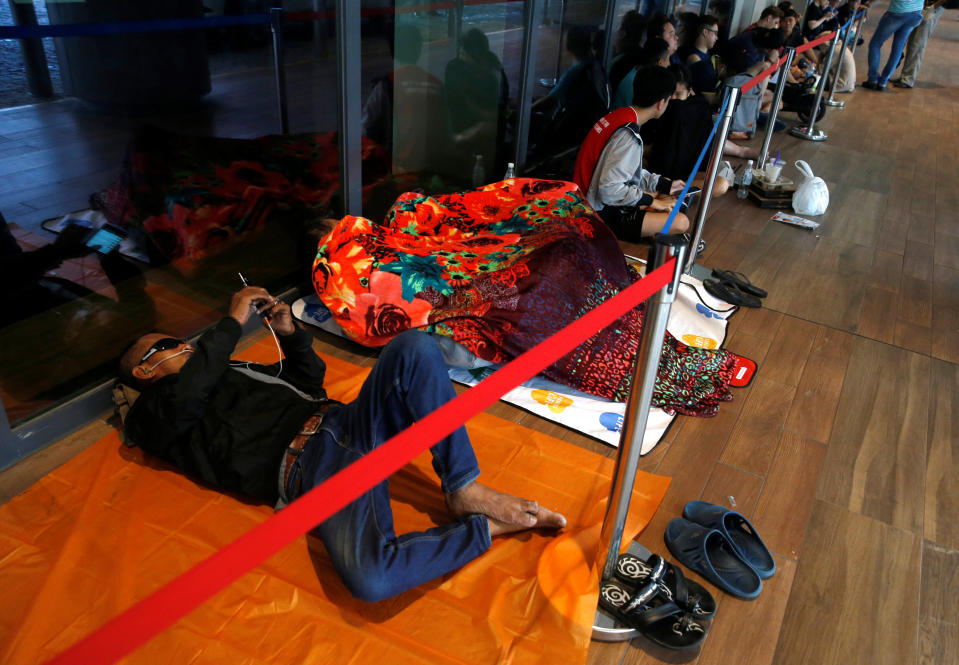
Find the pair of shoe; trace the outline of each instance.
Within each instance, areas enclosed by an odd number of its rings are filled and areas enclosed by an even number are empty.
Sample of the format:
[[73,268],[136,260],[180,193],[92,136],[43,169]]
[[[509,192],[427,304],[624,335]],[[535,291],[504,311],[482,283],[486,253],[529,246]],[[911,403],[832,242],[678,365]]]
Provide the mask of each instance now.
[[637,630],[656,644],[672,650],[685,650],[697,648],[708,634],[708,625],[704,623],[715,615],[717,605],[709,591],[699,583],[687,579],[680,568],[672,565],[655,553],[645,559],[626,553],[619,556],[614,572],[615,580],[605,580],[600,587],[599,606],[624,624]]
[[898,78],[891,81],[891,82],[895,87],[903,89],[911,89],[915,86],[904,82],[901,78]]
[[761,298],[765,298],[768,294],[765,290],[751,283],[746,275],[738,272],[725,270],[712,270],[712,278],[707,278],[704,282],[704,287],[709,294],[734,305],[757,308],[761,307]]
[[861,87],[871,90],[882,92],[886,89],[885,85],[880,85],[876,82],[868,81],[868,80],[861,83]]
[[762,580],[772,576],[776,569],[773,557],[752,524],[743,516],[722,506],[701,501],[692,501],[685,506],[682,518],[675,518],[668,523],[664,537],[666,544],[670,551],[682,564],[701,575],[722,590],[743,599],[755,599],[762,589]]

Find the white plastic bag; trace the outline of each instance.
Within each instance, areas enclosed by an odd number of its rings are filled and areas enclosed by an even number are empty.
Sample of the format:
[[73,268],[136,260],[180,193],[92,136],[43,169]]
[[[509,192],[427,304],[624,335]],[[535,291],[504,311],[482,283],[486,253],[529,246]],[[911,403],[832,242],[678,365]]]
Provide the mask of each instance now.
[[802,215],[820,215],[826,212],[829,202],[829,195],[828,188],[823,179],[814,175],[808,163],[802,160],[797,160],[794,164],[803,176],[803,179],[792,196],[792,207],[796,213]]
[[729,161],[722,160],[718,169],[717,177],[722,177],[728,182],[730,187],[732,186],[735,178],[735,173]]

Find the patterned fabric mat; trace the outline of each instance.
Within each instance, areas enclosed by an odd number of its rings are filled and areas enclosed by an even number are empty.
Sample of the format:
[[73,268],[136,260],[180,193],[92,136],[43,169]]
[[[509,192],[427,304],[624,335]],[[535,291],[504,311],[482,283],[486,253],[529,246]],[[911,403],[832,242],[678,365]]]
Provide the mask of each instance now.
[[[614,447],[618,446],[626,406],[624,402],[612,402],[539,377],[535,377],[503,395],[502,400],[549,420],[561,424]],[[708,294],[698,279],[685,274],[675,301],[671,306],[667,329],[675,338],[690,346],[717,349],[724,343],[729,319],[738,308]],[[447,338],[437,336],[448,362],[453,361],[449,369],[451,379],[464,385],[474,385],[494,371],[498,366],[490,366]],[[299,320],[340,336],[346,336],[317,296],[311,294],[293,303],[293,313]],[[641,452],[648,455],[664,436],[676,416],[654,407],[650,412]]]

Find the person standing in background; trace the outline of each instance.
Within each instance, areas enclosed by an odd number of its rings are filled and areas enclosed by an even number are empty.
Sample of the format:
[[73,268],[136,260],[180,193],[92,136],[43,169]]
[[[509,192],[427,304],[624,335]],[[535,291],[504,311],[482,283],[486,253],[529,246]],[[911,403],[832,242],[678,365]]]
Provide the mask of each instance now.
[[[861,87],[876,91],[884,91],[891,75],[898,63],[910,33],[920,24],[923,18],[923,0],[891,0],[889,8],[881,18],[869,43],[868,64],[868,77]],[[881,73],[879,69],[882,45],[891,37],[893,37],[892,47],[886,64]]]
[[892,84],[899,88],[909,89],[913,88],[920,68],[925,49],[940,17],[947,8],[952,9],[959,7],[959,0],[927,0],[922,16],[922,20],[918,27],[910,34],[907,44],[900,76],[892,80]]

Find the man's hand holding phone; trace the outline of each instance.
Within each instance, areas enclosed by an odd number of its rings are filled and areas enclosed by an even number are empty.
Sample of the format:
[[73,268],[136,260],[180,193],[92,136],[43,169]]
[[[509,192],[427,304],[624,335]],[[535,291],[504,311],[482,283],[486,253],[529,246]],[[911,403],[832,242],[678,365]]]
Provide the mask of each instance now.
[[272,303],[276,300],[262,287],[246,286],[234,294],[231,300],[229,311],[229,315],[235,319],[241,325],[245,325],[253,313],[258,312],[259,308],[268,303]]
[[68,224],[57,236],[53,243],[53,246],[62,260],[82,257],[96,251],[84,243],[90,232],[90,229],[74,224]]

